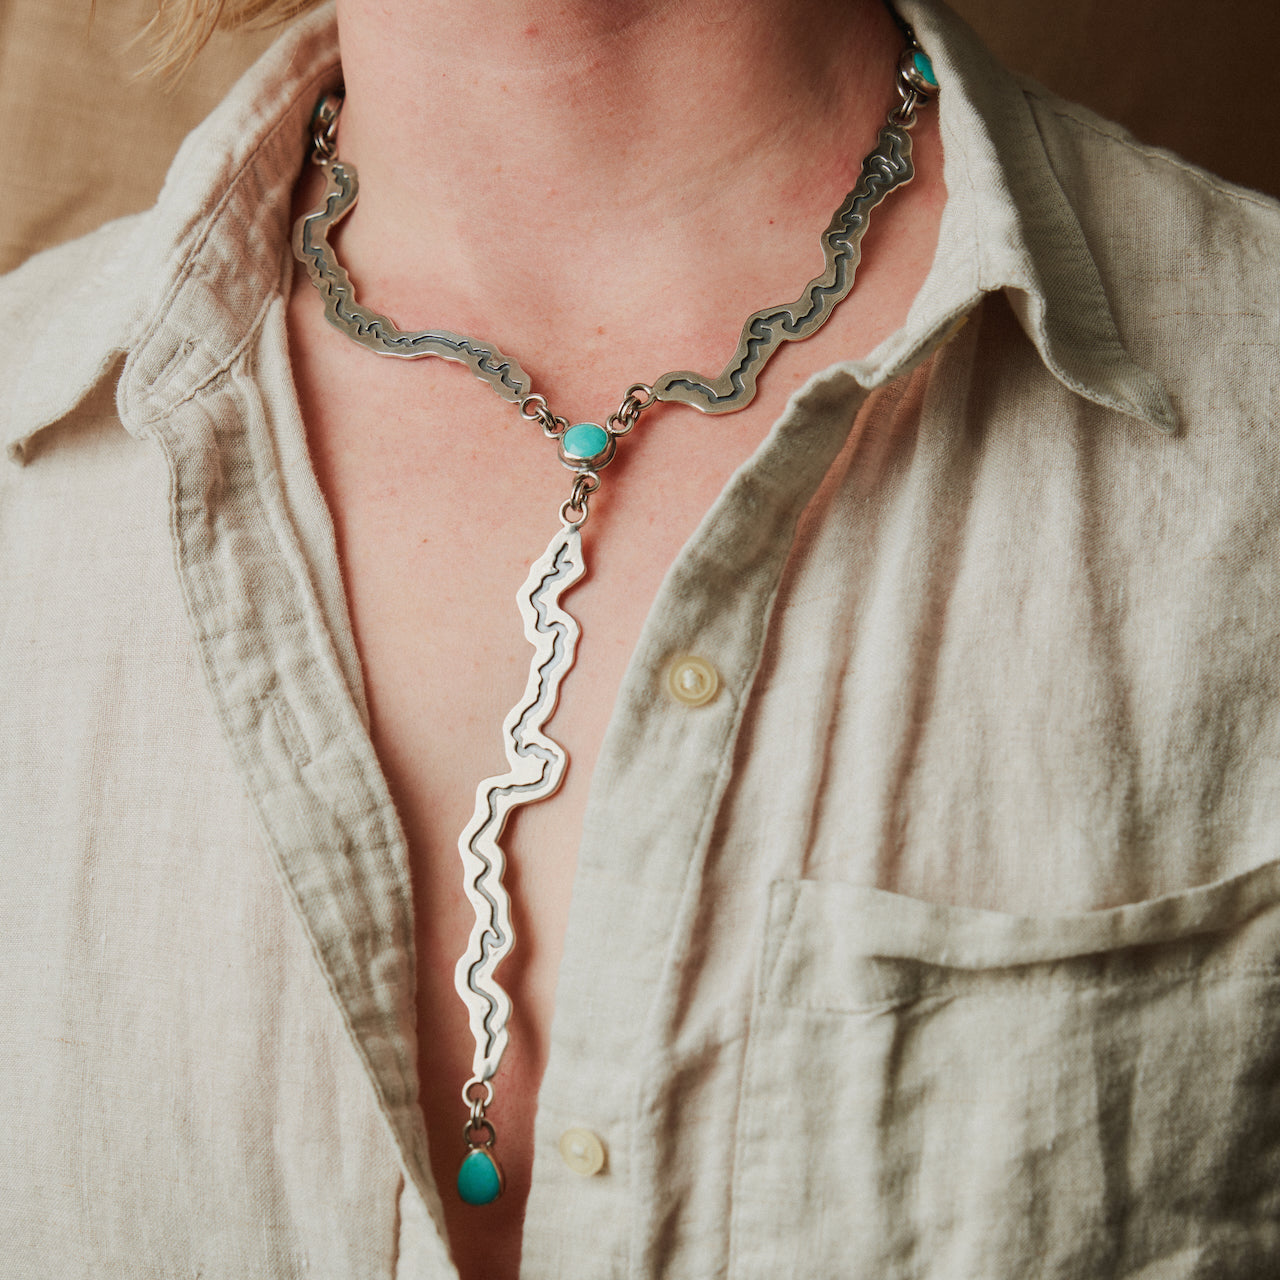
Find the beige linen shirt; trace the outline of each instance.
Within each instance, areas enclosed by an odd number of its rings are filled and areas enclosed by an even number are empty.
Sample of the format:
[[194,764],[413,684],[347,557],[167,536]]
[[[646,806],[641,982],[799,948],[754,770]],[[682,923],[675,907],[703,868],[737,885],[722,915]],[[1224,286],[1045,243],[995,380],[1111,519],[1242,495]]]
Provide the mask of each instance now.
[[[592,783],[537,1130],[522,1272],[533,1278],[972,1280],[1254,1278],[1280,1274],[1280,505],[1276,498],[1280,213],[1002,72],[952,14],[927,0],[901,0],[938,69],[948,197],[937,258],[904,328],[866,359],[818,371],[720,497],[668,574],[628,670]],[[318,13],[286,35],[180,152],[156,209],[31,261],[0,289],[0,900],[0,1276],[434,1280],[452,1275],[417,1102],[411,904],[406,846],[372,746],[329,517],[309,463],[285,342],[289,203],[316,94],[338,74],[331,14]],[[721,689],[702,707],[671,696],[665,675],[682,653],[713,664]],[[593,1177],[577,1174],[557,1148],[572,1127],[597,1136],[607,1161]]]

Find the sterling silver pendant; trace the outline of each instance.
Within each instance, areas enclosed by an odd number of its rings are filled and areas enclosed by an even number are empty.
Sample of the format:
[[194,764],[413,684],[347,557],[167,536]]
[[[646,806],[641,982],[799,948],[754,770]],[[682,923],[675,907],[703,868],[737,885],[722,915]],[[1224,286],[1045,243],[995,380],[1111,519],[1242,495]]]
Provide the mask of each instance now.
[[560,685],[573,664],[580,635],[579,623],[560,606],[560,596],[582,577],[585,570],[579,524],[568,519],[533,566],[517,597],[526,637],[534,649],[524,694],[508,714],[503,725],[508,771],[478,784],[473,815],[458,840],[466,894],[476,914],[467,947],[455,969],[455,986],[467,1008],[474,1044],[473,1073],[461,1093],[470,1113],[463,1132],[467,1148],[456,1182],[461,1199],[476,1206],[489,1203],[502,1193],[505,1177],[493,1151],[495,1133],[485,1111],[494,1096],[491,1084],[507,1044],[512,1003],[494,973],[514,944],[510,897],[502,881],[507,857],[499,841],[512,809],[550,797],[560,787],[569,761],[565,750],[542,731],[557,706]]
[[547,798],[560,787],[568,762],[566,751],[542,731],[557,704],[560,685],[573,663],[580,632],[579,623],[559,605],[560,596],[583,576],[585,569],[579,527],[566,523],[534,564],[517,597],[527,639],[534,646],[525,692],[504,720],[504,747],[509,768],[505,774],[488,778],[478,785],[473,816],[459,838],[466,894],[477,914],[467,949],[455,968],[455,985],[466,1006],[475,1043],[472,1078],[463,1096],[493,1078],[507,1043],[511,1001],[493,974],[514,943],[509,896],[501,881],[506,859],[499,840],[512,809]]

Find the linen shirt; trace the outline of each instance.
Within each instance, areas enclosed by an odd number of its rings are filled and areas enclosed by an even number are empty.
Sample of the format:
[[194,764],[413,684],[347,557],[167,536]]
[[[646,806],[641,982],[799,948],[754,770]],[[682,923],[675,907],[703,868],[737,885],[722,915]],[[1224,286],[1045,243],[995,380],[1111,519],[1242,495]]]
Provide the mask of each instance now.
[[[628,668],[592,781],[537,1124],[521,1274],[536,1277],[1172,1280],[1280,1274],[1280,503],[1276,502],[1280,213],[1001,70],[954,15],[927,0],[902,0],[938,72],[947,200],[936,259],[903,327],[869,356],[816,372],[717,500],[668,573]],[[338,77],[331,13],[295,25],[181,149],[156,209],[36,258],[0,286],[0,809],[0,1272],[7,1276],[434,1279],[453,1275],[426,1156],[415,1052],[412,902],[406,844],[373,749],[329,517],[308,458],[285,342],[289,207],[316,95]],[[698,707],[669,693],[670,664],[691,653],[715,667],[718,694]],[[558,1152],[571,1128],[601,1142],[604,1168],[583,1177]]]

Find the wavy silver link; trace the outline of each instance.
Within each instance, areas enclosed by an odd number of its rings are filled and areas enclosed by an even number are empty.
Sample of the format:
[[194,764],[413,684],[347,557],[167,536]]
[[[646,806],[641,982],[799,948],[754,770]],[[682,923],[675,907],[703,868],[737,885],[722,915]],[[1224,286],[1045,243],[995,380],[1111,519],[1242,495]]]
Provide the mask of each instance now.
[[796,302],[760,309],[746,320],[734,355],[719,376],[712,378],[690,371],[666,373],[652,384],[658,401],[682,403],[708,414],[731,413],[746,406],[755,397],[758,374],[781,344],[808,338],[827,322],[836,305],[846,297],[853,286],[871,210],[893,190],[909,182],[914,175],[910,136],[903,125],[888,123],[881,129],[877,145],[864,161],[859,180],[835,215],[821,238],[826,268],[808,284]]
[[321,159],[327,181],[321,208],[300,218],[294,226],[293,253],[304,266],[323,298],[326,317],[356,342],[379,355],[410,359],[434,356],[463,364],[507,401],[518,404],[530,393],[531,380],[516,360],[505,355],[497,347],[442,329],[403,331],[389,318],[359,304],[349,275],[337,259],[328,241],[329,229],[349,213],[359,197],[356,170],[336,159]]

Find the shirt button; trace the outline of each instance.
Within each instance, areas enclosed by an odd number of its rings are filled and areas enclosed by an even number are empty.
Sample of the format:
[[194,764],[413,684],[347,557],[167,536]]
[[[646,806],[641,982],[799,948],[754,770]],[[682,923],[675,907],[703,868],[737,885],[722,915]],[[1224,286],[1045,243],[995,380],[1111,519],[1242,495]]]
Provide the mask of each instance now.
[[703,658],[692,655],[684,655],[674,659],[667,671],[667,688],[673,698],[687,706],[696,707],[710,702],[717,694],[719,687],[719,676],[715,668]]
[[559,1150],[565,1164],[571,1171],[584,1177],[590,1177],[600,1172],[605,1162],[605,1152],[601,1140],[591,1131],[581,1128],[569,1128],[559,1139]]

